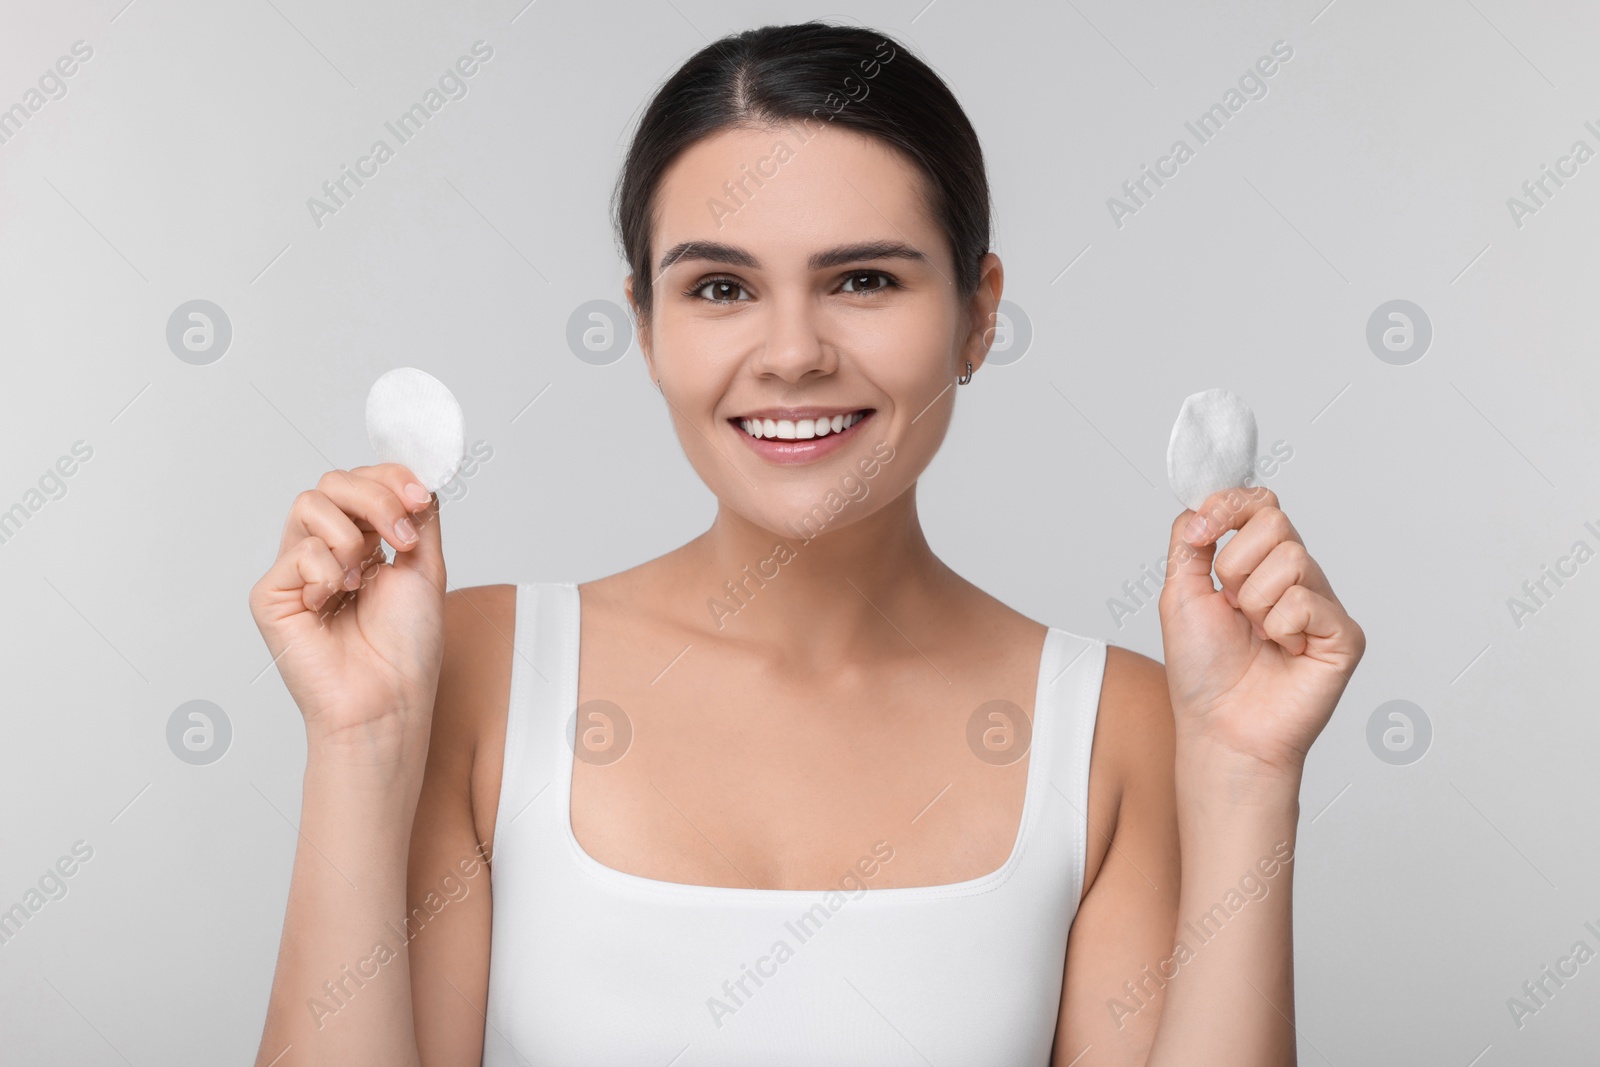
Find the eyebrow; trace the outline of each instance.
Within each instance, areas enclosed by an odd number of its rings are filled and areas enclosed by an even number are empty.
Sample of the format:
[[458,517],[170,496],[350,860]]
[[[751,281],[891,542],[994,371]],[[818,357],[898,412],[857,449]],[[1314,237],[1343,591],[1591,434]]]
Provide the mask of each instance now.
[[[878,240],[843,245],[813,253],[807,260],[808,270],[816,271],[857,261],[890,258],[926,261],[928,257],[918,249],[899,241]],[[663,273],[676,263],[688,260],[703,260],[760,270],[761,265],[758,259],[743,249],[723,243],[708,241],[687,241],[674,246],[661,259],[658,273]]]

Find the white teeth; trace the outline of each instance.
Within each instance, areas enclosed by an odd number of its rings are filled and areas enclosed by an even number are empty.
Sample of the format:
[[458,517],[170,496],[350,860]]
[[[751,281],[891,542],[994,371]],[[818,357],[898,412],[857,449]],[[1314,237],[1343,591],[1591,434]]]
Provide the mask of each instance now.
[[840,432],[860,421],[865,416],[861,411],[813,419],[789,420],[757,419],[740,419],[740,426],[752,436],[763,439],[802,440]]

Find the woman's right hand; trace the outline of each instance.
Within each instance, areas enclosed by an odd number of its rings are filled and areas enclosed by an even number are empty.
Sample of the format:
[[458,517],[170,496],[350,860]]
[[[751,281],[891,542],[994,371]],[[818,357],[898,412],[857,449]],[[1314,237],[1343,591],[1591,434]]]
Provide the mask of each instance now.
[[[305,718],[309,744],[318,752],[338,751],[342,760],[376,766],[424,757],[443,651],[443,615],[446,579],[436,501],[405,466],[393,463],[330,471],[293,501],[275,563],[250,590],[250,610],[289,690]],[[396,549],[392,564],[385,562],[380,538]]]

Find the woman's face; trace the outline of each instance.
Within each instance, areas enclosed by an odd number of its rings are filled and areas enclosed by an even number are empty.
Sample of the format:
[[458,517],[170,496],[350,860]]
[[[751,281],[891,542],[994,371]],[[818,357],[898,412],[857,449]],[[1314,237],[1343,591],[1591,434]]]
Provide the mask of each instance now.
[[[929,463],[949,427],[957,378],[968,359],[978,368],[989,346],[1002,277],[997,256],[986,255],[978,293],[969,303],[960,300],[948,241],[928,212],[921,172],[893,149],[854,131],[813,124],[809,142],[796,126],[723,131],[690,148],[667,170],[657,192],[652,240],[654,308],[639,332],[648,367],[660,384],[685,453],[723,505],[765,529],[781,532],[797,527],[829,500],[855,499],[830,522],[845,526],[900,496]],[[756,439],[740,424],[752,416],[771,418],[780,440]],[[826,431],[811,420],[830,416]],[[796,440],[781,439],[792,423]]]

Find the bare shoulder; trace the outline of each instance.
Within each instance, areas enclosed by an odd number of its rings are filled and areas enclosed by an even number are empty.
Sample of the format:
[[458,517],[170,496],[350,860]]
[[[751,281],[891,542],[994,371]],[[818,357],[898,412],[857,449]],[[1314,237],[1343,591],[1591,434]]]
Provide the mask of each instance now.
[[1098,717],[1106,720],[1107,738],[1111,744],[1112,762],[1127,768],[1139,764],[1141,754],[1154,754],[1172,746],[1173,720],[1164,665],[1155,659],[1122,647],[1108,644]]
[[[499,773],[488,774],[490,761],[499,766],[494,724],[498,717],[503,738],[504,704],[509,691],[510,636],[515,604],[515,586],[487,586],[456,590],[445,595],[444,648],[422,785],[415,812],[407,862],[407,915],[424,915],[439,932],[409,943],[412,986],[412,1015],[422,1063],[477,1063],[481,1057],[484,1031],[480,1006],[487,1000],[492,900],[479,858],[492,862],[493,813],[499,786]],[[453,905],[442,913],[429,902],[443,890]]]
[[1130,833],[1163,833],[1174,811],[1173,765],[1175,749],[1174,726],[1164,665],[1154,658],[1108,643],[1091,756],[1089,822],[1096,832],[1090,833],[1084,892],[1088,891],[1102,865],[1112,839],[1124,840]]
[[[446,666],[454,659],[458,663],[488,653],[492,655],[510,654],[511,627],[514,621],[517,586],[513,584],[496,584],[455,589],[445,595],[446,654]],[[481,638],[504,635],[505,649],[484,649]],[[457,639],[452,645],[451,638]]]
[[1066,1049],[1094,1045],[1100,1063],[1146,1063],[1164,1001],[1162,992],[1142,987],[1133,1001],[1141,1006],[1131,1019],[1108,1009],[1107,991],[1132,990],[1127,976],[1150,975],[1149,962],[1170,958],[1181,890],[1181,859],[1174,780],[1175,732],[1164,665],[1151,658],[1108,643],[1091,758],[1085,886],[1071,930],[1057,1026],[1055,1063],[1065,1063]]
[[434,763],[434,749],[440,749],[440,766],[460,789],[468,794],[478,841],[492,842],[502,767],[514,637],[517,585],[499,584],[455,589],[445,596],[445,644],[430,740],[430,763]]

